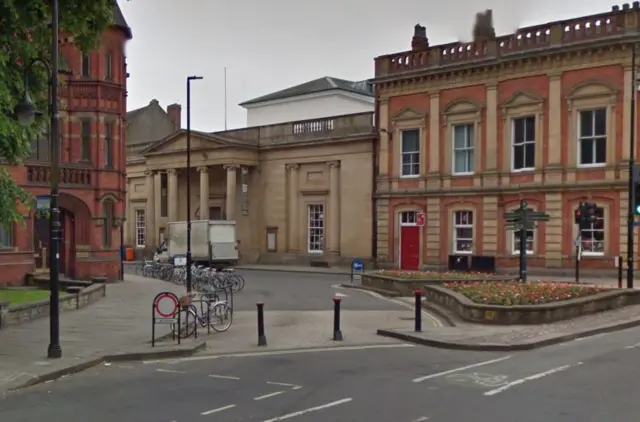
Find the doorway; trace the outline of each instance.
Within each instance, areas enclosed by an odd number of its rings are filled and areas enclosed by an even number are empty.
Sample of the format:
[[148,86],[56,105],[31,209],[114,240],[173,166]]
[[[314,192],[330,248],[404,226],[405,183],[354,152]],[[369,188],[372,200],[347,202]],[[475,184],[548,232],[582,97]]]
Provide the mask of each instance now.
[[400,257],[399,262],[401,270],[414,271],[419,270],[420,262],[420,228],[417,224],[417,212],[413,211],[400,212],[400,229],[399,252]]
[[[75,230],[75,218],[72,212],[60,207],[60,225],[61,223],[59,246],[59,272],[72,278],[75,277],[75,257],[76,253]],[[49,213],[40,213],[35,215],[33,219],[34,229],[34,251],[36,267],[40,269],[49,268],[51,264],[50,259],[50,218]]]

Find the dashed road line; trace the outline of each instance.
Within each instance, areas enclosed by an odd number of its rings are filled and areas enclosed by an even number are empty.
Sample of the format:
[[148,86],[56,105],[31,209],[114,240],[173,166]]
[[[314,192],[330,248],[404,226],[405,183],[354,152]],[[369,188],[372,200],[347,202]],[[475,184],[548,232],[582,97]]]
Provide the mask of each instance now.
[[277,386],[288,387],[292,389],[293,390],[297,390],[302,388],[303,387],[298,385],[286,383],[276,382],[267,381],[266,384],[271,385]]
[[231,409],[236,407],[236,405],[234,404],[230,404],[232,405],[229,405],[206,411],[201,413],[202,416],[205,416],[216,413]]
[[274,418],[263,421],[265,422],[275,422],[289,419],[303,415],[309,413],[322,410],[344,404],[352,401],[352,398],[346,398],[339,400],[322,405],[314,407],[291,413]]
[[640,343],[635,343],[637,344],[630,345],[625,347],[626,350],[633,349],[640,347]]
[[233,376],[229,376],[210,374],[212,375],[208,375],[208,377],[219,379],[234,380],[240,380],[240,378],[238,377]]
[[260,396],[254,398],[255,401],[258,401],[273,397],[277,396],[286,392],[287,391],[278,391],[274,392]]
[[422,422],[426,421],[430,419],[429,417],[424,416],[414,420],[413,422]]
[[449,370],[413,379],[413,383],[419,383],[426,380],[435,378],[454,373],[477,367],[488,365],[510,359],[513,355],[510,355],[499,358],[473,364]]
[[156,368],[156,371],[158,372],[169,373],[184,374],[187,372],[183,371],[171,370],[168,369]]
[[506,390],[515,386],[523,384],[529,381],[535,380],[557,373],[565,371],[573,367],[577,366],[582,365],[582,362],[579,362],[573,365],[566,365],[554,368],[547,371],[543,372],[519,379],[513,381],[493,390],[488,391],[483,394],[486,396],[492,396],[503,392]]

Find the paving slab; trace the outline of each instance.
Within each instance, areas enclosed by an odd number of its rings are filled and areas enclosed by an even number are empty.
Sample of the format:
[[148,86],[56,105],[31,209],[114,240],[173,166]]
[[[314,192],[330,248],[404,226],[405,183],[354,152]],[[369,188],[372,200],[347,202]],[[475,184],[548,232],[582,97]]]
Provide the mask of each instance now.
[[433,347],[462,350],[503,351],[529,350],[570,341],[577,339],[630,328],[640,326],[640,305],[635,305],[581,317],[570,320],[540,325],[521,325],[499,326],[476,324],[456,321],[454,327],[425,328],[422,332],[416,333],[412,328],[412,321],[405,325],[378,329],[377,333],[382,336]]

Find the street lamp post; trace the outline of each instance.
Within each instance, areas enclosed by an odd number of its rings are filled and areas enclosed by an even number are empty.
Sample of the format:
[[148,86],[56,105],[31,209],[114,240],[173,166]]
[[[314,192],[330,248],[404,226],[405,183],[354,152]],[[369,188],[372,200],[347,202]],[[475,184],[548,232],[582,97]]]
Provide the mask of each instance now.
[[631,90],[630,113],[631,117],[630,122],[630,143],[629,147],[630,151],[629,167],[628,194],[627,239],[627,288],[633,288],[634,282],[634,203],[633,199],[634,195],[634,177],[633,177],[635,162],[635,130],[637,118],[636,113],[636,99],[637,95],[636,86],[636,79],[637,75],[636,66],[636,44],[634,40],[632,47],[632,65]]
[[[59,17],[58,0],[51,0],[51,19],[52,41],[50,65],[42,59],[35,59],[28,64],[27,71],[36,62],[42,63],[47,69],[50,76],[49,81],[50,92],[49,101],[50,124],[51,178],[50,213],[50,224],[49,228],[50,240],[50,341],[47,354],[49,358],[61,358],[62,354],[60,343],[59,298],[59,247],[61,226],[60,221],[60,212],[58,206],[58,198],[59,188],[58,184],[60,151],[59,126],[58,88],[59,58],[59,43],[58,23]],[[15,109],[16,116],[21,124],[26,126],[32,124],[39,113],[30,98],[28,91],[28,85],[27,72],[25,72],[23,97]]]
[[187,266],[186,277],[187,292],[190,293],[192,290],[192,280],[191,267],[192,263],[191,246],[191,164],[190,160],[191,150],[191,81],[204,79],[203,77],[197,76],[187,76],[187,102],[186,106],[187,120],[186,138],[187,170],[187,175],[186,179],[187,187],[187,239],[186,266]]

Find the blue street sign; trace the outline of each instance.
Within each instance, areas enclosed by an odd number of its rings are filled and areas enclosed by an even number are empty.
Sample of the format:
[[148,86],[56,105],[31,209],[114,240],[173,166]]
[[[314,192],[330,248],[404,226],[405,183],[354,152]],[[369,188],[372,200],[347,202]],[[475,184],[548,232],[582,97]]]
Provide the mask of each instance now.
[[633,224],[634,227],[640,227],[640,221],[635,221]]
[[352,267],[354,271],[363,271],[364,269],[364,265],[363,261],[358,259],[354,259],[352,262]]

